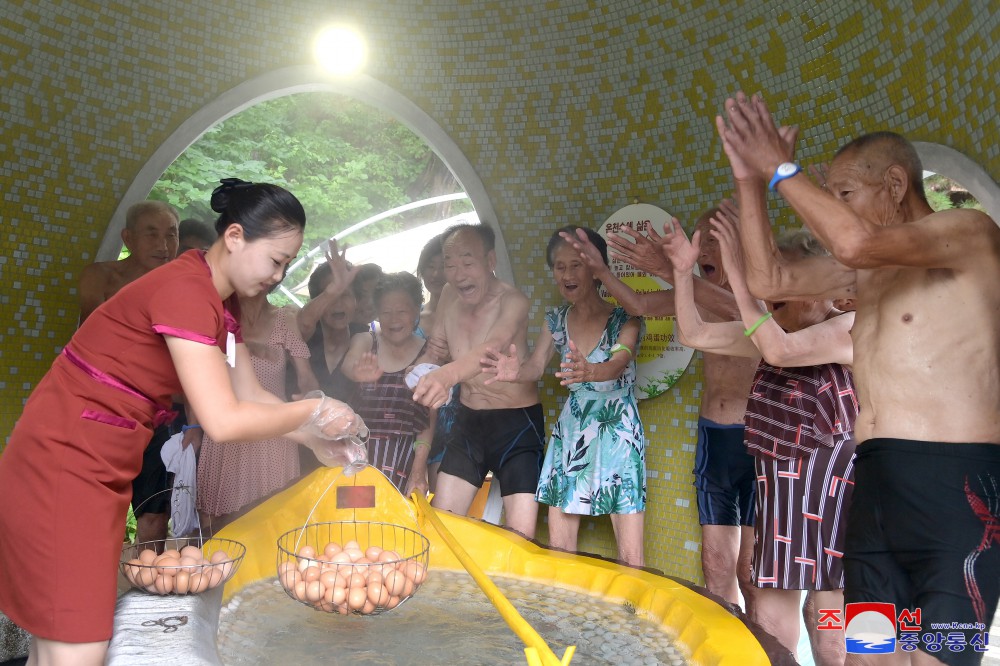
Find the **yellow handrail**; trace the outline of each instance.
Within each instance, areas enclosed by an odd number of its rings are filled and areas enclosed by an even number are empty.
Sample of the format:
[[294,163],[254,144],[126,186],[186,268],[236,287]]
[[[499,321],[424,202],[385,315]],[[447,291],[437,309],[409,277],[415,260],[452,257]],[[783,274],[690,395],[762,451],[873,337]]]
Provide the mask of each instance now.
[[576,646],[567,646],[561,661],[548,646],[544,640],[518,612],[511,603],[479,567],[443,524],[421,493],[413,492],[413,497],[422,515],[429,520],[442,539],[492,603],[513,632],[525,643],[525,654],[529,666],[569,666]]

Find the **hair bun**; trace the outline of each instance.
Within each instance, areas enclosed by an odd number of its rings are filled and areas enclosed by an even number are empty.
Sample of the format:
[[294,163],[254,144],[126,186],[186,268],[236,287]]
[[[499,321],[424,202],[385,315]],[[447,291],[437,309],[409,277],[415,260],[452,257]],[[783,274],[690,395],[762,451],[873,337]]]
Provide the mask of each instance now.
[[213,211],[221,214],[225,212],[229,205],[231,193],[237,190],[253,187],[253,183],[237,178],[225,178],[220,180],[220,185],[213,190],[210,201],[210,205]]

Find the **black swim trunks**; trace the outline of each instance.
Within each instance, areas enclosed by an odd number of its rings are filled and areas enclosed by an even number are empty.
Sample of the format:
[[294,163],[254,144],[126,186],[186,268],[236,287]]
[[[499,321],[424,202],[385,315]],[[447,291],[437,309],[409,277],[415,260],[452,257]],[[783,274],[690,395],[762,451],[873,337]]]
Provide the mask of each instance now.
[[[844,563],[847,602],[893,602],[897,616],[906,608],[914,619],[919,608],[919,632],[899,632],[896,649],[904,644],[915,645],[914,634],[920,634],[919,648],[948,664],[979,664],[983,654],[972,647],[982,641],[994,615],[1000,595],[1000,445],[923,442],[894,439],[870,439],[857,447],[855,466],[855,489],[848,519]],[[946,641],[935,640],[939,633]]]
[[169,427],[164,425],[156,428],[149,443],[144,451],[141,471],[132,483],[133,492],[132,499],[133,510],[136,516],[147,514],[168,514],[171,509],[171,490],[173,483],[173,474],[168,473],[161,457],[161,449],[171,435]]
[[440,471],[460,478],[480,488],[487,474],[491,470],[500,485],[502,497],[517,493],[536,493],[544,451],[544,418],[541,404],[521,408],[475,410],[459,403],[451,437],[441,464]]
[[754,526],[756,479],[753,457],[747,452],[744,441],[744,427],[742,423],[729,425],[719,424],[700,416],[698,423],[698,435],[694,473],[700,525]]

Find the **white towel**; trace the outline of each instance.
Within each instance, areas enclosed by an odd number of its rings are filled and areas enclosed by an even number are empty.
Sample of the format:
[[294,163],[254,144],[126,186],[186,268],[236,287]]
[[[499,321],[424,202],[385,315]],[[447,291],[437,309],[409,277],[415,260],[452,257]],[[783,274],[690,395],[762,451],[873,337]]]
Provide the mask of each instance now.
[[196,455],[193,446],[183,447],[182,443],[183,435],[179,433],[169,438],[164,444],[161,450],[161,457],[168,472],[175,474],[171,499],[171,515],[173,522],[172,531],[175,536],[183,536],[198,528],[199,523],[195,500],[196,496],[197,466]]

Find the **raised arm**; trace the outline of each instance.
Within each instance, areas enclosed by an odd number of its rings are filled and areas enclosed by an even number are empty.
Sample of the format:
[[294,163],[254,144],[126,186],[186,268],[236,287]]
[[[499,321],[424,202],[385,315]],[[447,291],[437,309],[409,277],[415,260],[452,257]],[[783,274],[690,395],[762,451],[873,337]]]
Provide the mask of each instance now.
[[[770,120],[771,131],[766,137],[751,134],[748,125],[752,101],[739,92],[736,99],[726,101],[729,123],[721,116],[716,117],[716,125],[732,170],[740,206],[742,245],[748,286],[754,295],[769,300],[788,300],[818,298],[853,298],[856,290],[856,272],[831,257],[811,257],[789,261],[780,255],[773,237],[767,212],[766,188],[773,171],[765,177],[760,169],[751,165],[759,164],[763,153],[768,152],[775,166],[792,159],[797,129],[784,127],[779,130]],[[786,180],[809,181],[805,176],[800,175]],[[817,236],[829,250],[825,238]],[[787,186],[783,180],[782,189]]]
[[677,309],[678,337],[683,344],[712,353],[755,358],[760,356],[755,346],[744,336],[742,323],[738,321],[720,322],[705,322],[694,303],[693,268],[697,258],[700,233],[696,230],[691,243],[675,218],[671,223],[672,231],[665,235],[664,251],[673,263],[675,278],[674,287]]
[[341,252],[335,239],[331,239],[326,253],[326,258],[331,270],[331,277],[323,291],[304,305],[297,315],[297,322],[300,333],[303,339],[308,341],[314,334],[317,326],[327,308],[345,291],[349,288],[359,268],[352,266],[346,260],[346,246]]
[[807,328],[791,333],[784,331],[768,314],[760,302],[753,298],[746,286],[739,247],[739,233],[735,223],[724,214],[712,218],[713,234],[719,241],[723,265],[741,312],[742,324],[751,332],[750,339],[760,351],[765,361],[777,367],[798,367],[827,363],[840,363],[849,366],[853,361],[853,344],[850,333],[854,320],[854,312],[847,313]]
[[[626,227],[608,239],[614,257],[646,273],[657,276],[669,283],[673,284],[673,268],[669,259],[664,250],[665,237],[658,234],[651,225],[645,235]],[[698,307],[715,315],[724,321],[738,318],[739,314],[731,293],[727,290],[697,276],[694,276],[694,298]],[[651,316],[674,316],[675,312],[674,295],[672,290],[663,290],[642,295],[646,297],[642,305],[646,309],[628,310],[629,314]],[[669,233],[670,222],[665,224],[665,231]],[[622,236],[629,236],[632,240],[627,240]]]

